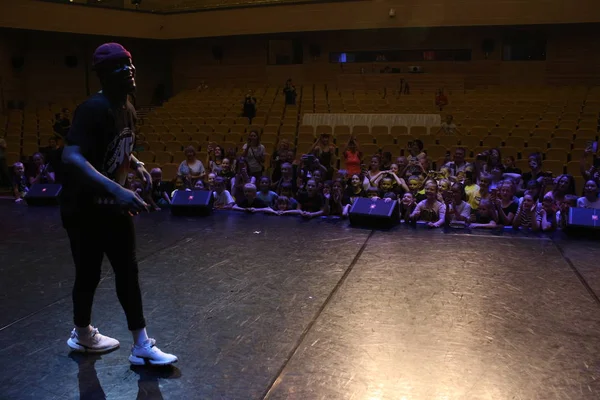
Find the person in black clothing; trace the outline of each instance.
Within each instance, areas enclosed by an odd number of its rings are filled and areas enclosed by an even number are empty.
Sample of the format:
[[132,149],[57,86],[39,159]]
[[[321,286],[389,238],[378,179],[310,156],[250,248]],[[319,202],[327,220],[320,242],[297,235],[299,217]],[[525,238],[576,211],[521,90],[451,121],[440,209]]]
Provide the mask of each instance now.
[[249,91],[244,100],[243,107],[243,116],[249,119],[249,124],[252,124],[252,120],[256,115],[256,109],[257,99],[253,96],[252,95],[252,91]]
[[301,217],[312,218],[324,215],[327,215],[329,205],[325,200],[323,195],[318,190],[316,181],[312,179],[307,181],[305,192],[300,192],[297,197],[298,205],[298,210],[302,211]]
[[68,134],[71,123],[70,118],[70,113],[67,108],[63,108],[61,112],[55,115],[55,121],[53,127],[54,132],[59,136],[63,138]]
[[256,212],[268,212],[272,211],[265,202],[257,197],[257,189],[255,185],[251,183],[244,184],[243,194],[244,193],[243,198],[239,199],[232,209],[238,211],[244,211],[253,213]]
[[124,310],[134,343],[129,360],[134,365],[165,365],[178,361],[176,356],[164,353],[155,346],[155,340],[148,338],[143,310],[136,257],[135,235],[132,215],[147,210],[148,205],[134,192],[124,187],[129,171],[134,170],[149,190],[152,179],[142,164],[132,154],[135,137],[135,110],[127,98],[135,89],[135,69],[129,52],[118,43],[106,43],[96,49],[93,59],[93,66],[101,82],[102,89],[77,107],[72,125],[67,136],[62,158],[65,168],[65,173],[61,198],[61,218],[69,238],[76,271],[73,291],[74,319],[75,326],[67,343],[74,351],[99,353],[118,348],[118,340],[100,334],[97,329],[91,326],[91,313],[94,294],[100,280],[102,259],[105,253],[111,263],[115,276],[117,295]]
[[295,105],[296,103],[296,99],[297,95],[295,87],[292,83],[292,79],[288,79],[285,84],[285,86],[283,90],[285,97],[285,104],[288,105]]

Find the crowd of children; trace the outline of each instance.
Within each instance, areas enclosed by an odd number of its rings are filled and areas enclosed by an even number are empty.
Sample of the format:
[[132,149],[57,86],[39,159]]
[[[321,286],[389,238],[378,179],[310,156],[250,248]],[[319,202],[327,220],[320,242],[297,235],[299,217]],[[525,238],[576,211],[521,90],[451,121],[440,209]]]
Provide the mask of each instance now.
[[[342,153],[345,169],[335,169],[331,162],[336,148],[328,142],[327,134],[320,137],[310,153],[296,156],[289,143],[283,142],[273,155],[269,177],[264,166],[264,149],[254,131],[240,156],[211,143],[206,165],[196,158],[195,148],[186,149],[186,159],[181,163],[176,181],[164,182],[160,168],[151,169],[152,189],[147,192],[131,173],[126,185],[140,194],[154,211],[169,207],[175,190],[210,190],[213,194],[215,208],[280,215],[299,215],[305,218],[324,216],[347,217],[352,204],[360,197],[398,202],[401,220],[411,223],[420,222],[434,229],[446,225],[476,229],[508,227],[538,231],[552,231],[565,226],[569,207],[600,208],[599,190],[600,172],[595,163],[590,167],[582,160],[582,173],[586,182],[581,192],[577,194],[573,177],[567,174],[554,177],[543,169],[542,155],[534,152],[528,156],[529,171],[521,171],[514,166],[514,158],[502,158],[500,149],[495,148],[475,156],[473,163],[466,161],[467,149],[457,148],[437,170],[433,169],[422,142],[417,140],[409,144],[405,154],[394,159],[390,153],[379,153],[365,159],[355,139],[351,138]],[[21,201],[29,185],[38,182],[51,183],[54,179],[53,171],[45,163],[41,153],[34,156],[35,173],[27,179],[21,162],[14,165],[14,190],[17,201]]]

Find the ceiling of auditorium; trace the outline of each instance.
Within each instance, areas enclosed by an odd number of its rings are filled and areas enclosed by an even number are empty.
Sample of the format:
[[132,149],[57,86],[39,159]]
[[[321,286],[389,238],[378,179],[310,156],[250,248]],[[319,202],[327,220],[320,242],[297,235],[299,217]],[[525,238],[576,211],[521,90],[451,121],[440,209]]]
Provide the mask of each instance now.
[[46,1],[62,3],[73,3],[86,4],[92,6],[115,8],[132,8],[132,4],[137,4],[136,8],[142,11],[164,13],[172,13],[211,9],[251,7],[272,5],[285,4],[310,3],[318,3],[340,1],[345,0],[136,0],[41,0]]

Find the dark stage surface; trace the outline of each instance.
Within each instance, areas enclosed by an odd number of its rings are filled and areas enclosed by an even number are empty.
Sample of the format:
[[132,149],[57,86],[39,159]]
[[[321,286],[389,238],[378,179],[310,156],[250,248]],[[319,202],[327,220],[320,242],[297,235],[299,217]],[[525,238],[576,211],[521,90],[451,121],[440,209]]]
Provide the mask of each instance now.
[[347,221],[327,220],[303,221],[297,218],[221,213],[205,218],[172,217],[167,211],[137,218],[140,271],[149,334],[157,339],[159,347],[180,356],[175,369],[131,369],[127,358],[131,339],[116,295],[109,265],[96,295],[93,323],[104,333],[120,339],[122,347],[112,353],[95,357],[70,356],[66,341],[72,326],[70,293],[74,270],[56,209],[19,207],[0,203],[1,224],[0,241],[0,399],[366,399],[599,399],[600,393],[600,247],[598,242],[485,233],[475,235],[399,227],[387,232],[349,228]]

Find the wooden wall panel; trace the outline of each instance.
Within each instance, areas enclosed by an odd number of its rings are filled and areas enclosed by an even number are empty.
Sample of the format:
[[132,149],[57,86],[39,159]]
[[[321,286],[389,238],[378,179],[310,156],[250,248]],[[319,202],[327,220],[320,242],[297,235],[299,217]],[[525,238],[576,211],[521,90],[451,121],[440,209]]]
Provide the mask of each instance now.
[[[281,6],[246,8],[165,15],[136,12],[132,10],[115,10],[72,4],[59,4],[28,0],[0,0],[0,27],[156,39],[171,39],[293,32],[333,31],[355,29],[382,29],[416,27],[484,26],[600,22],[600,1],[595,0],[373,0]],[[389,18],[390,7],[396,9],[396,18]]]

